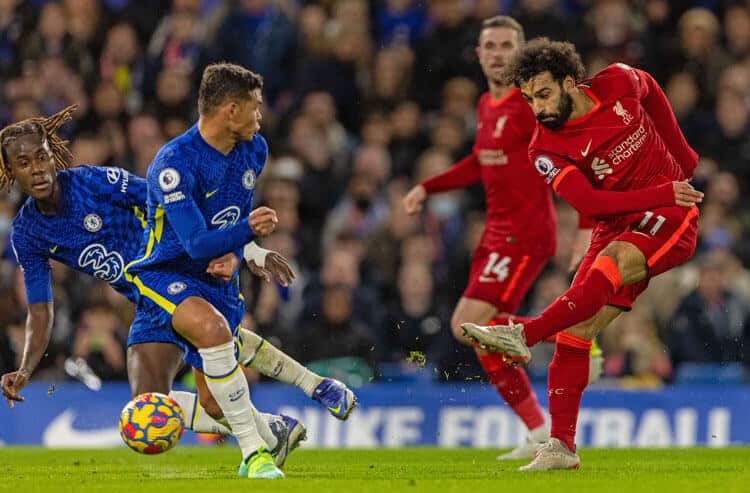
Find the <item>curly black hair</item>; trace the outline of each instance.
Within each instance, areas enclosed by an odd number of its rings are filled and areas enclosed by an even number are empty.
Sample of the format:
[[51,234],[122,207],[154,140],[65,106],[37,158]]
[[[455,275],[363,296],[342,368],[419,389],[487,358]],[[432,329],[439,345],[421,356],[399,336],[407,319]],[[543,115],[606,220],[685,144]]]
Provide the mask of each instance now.
[[535,76],[548,70],[556,81],[561,81],[567,76],[572,76],[577,82],[585,77],[585,67],[574,45],[568,42],[553,41],[545,37],[533,39],[524,45],[505,69],[504,74],[505,83],[518,87]]

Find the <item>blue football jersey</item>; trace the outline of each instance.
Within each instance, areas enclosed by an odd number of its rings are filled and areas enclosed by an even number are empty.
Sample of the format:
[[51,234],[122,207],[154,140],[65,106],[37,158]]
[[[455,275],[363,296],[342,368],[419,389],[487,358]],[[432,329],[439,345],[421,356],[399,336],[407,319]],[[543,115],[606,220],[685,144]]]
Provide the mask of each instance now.
[[251,212],[256,181],[263,169],[268,155],[268,148],[264,138],[256,134],[250,141],[237,143],[227,156],[207,144],[194,124],[188,131],[169,142],[161,149],[150,166],[147,173],[148,191],[147,201],[149,237],[142,247],[141,258],[127,267],[128,274],[134,275],[144,270],[162,270],[178,272],[199,277],[206,277],[205,271],[211,259],[232,251],[241,254],[242,245],[252,240],[253,235],[248,223],[248,217]]
[[108,167],[81,166],[56,172],[61,192],[61,203],[57,214],[50,216],[41,215],[31,197],[22,206],[13,222],[11,241],[17,261],[23,270],[28,304],[52,301],[49,259],[54,259],[76,270],[106,281],[132,301],[137,301],[134,287],[125,279],[124,266],[138,256],[146,227],[145,208],[147,189],[146,181],[119,168]]

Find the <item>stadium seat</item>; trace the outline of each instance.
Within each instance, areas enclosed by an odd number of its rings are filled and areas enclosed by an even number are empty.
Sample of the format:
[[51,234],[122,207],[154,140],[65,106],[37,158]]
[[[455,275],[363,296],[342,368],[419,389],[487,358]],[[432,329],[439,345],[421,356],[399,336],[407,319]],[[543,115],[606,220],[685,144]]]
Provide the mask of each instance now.
[[746,372],[745,367],[740,363],[732,362],[730,363],[683,363],[676,369],[675,376],[675,383],[680,384],[741,384],[746,382]]

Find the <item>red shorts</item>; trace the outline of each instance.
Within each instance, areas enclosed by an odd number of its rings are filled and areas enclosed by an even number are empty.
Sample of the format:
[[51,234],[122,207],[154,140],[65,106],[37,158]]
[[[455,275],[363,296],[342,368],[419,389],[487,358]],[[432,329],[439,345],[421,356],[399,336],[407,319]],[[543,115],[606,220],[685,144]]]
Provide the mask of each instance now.
[[607,304],[628,310],[632,308],[632,304],[647,287],[651,278],[682,264],[691,258],[695,250],[697,237],[698,209],[673,206],[624,216],[611,223],[599,223],[594,230],[590,247],[583,259],[571,286],[579,284],[600,252],[613,241],[624,241],[635,245],[644,255],[647,261],[648,273],[644,280],[621,288]]
[[499,312],[513,313],[517,311],[527,292],[550,257],[528,254],[526,249],[518,246],[503,245],[497,248],[493,248],[480,244],[473,254],[469,282],[463,294],[464,297],[484,301],[497,307]]

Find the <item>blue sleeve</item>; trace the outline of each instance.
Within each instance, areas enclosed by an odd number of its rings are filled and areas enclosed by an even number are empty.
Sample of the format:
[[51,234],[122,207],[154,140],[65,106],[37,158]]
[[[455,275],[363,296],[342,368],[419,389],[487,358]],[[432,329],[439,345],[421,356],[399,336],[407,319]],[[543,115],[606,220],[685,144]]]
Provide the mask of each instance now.
[[210,259],[241,248],[253,239],[254,235],[247,221],[242,219],[238,223],[221,230],[208,230],[205,220],[195,200],[196,187],[194,175],[188,168],[169,161],[162,161],[149,168],[147,181],[153,196],[163,208],[170,225],[177,235],[184,249],[192,259]]
[[51,282],[51,269],[48,259],[42,251],[27,242],[22,232],[14,225],[11,235],[11,245],[17,261],[23,272],[27,304],[49,302],[53,300]]

